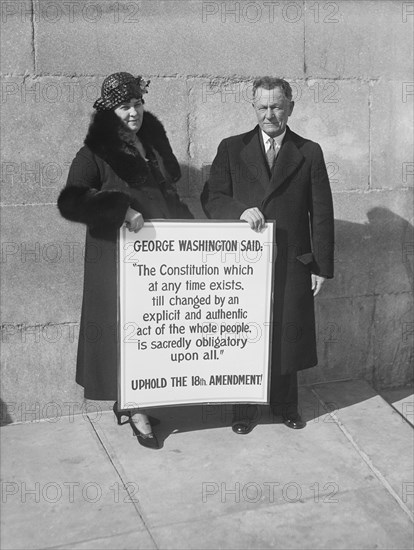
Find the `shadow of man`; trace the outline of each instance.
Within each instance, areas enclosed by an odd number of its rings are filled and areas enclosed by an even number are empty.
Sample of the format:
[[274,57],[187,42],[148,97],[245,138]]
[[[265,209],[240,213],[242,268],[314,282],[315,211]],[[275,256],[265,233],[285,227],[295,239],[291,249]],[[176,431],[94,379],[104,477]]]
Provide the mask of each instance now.
[[[413,262],[414,245],[413,228],[409,221],[383,207],[374,207],[367,212],[367,223],[356,223],[343,220],[335,220],[336,245],[335,250],[335,278],[326,283],[321,294],[315,301],[317,323],[319,366],[309,369],[302,378],[302,382],[309,384],[319,382],[361,378],[371,383],[375,388],[407,384],[412,378],[413,337],[412,308]],[[161,418],[161,435],[165,439],[173,432],[217,428],[231,425],[232,415],[232,404],[214,405],[190,406],[159,409],[156,414]],[[323,410],[319,403],[310,407],[308,402],[303,412],[305,420],[309,421],[338,408],[338,404],[331,402],[329,411]],[[252,406],[252,420],[256,423],[268,423],[274,421],[267,406],[259,406],[256,411]],[[367,396],[363,392],[347,396],[341,407],[345,407],[372,397],[372,392],[367,391]],[[200,212],[199,207],[190,203],[193,211]],[[407,386],[406,396],[412,391]]]

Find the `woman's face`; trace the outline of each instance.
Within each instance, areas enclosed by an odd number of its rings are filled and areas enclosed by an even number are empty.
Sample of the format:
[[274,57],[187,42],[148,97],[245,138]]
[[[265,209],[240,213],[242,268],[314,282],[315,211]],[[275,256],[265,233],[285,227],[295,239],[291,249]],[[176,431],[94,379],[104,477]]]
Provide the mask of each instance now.
[[144,107],[143,103],[141,99],[132,98],[129,102],[126,102],[118,106],[114,111],[115,113],[124,123],[131,131],[136,132],[140,129],[142,123],[144,111]]

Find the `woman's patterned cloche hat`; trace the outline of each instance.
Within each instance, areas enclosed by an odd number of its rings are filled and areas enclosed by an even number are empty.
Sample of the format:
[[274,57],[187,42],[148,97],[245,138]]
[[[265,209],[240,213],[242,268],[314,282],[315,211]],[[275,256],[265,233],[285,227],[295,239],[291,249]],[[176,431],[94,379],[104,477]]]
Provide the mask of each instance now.
[[144,93],[148,93],[147,89],[151,81],[146,81],[141,75],[135,77],[129,73],[123,72],[119,72],[108,76],[103,82],[101,90],[101,97],[96,100],[93,106],[96,110],[101,111],[110,110],[125,102],[130,101],[131,98],[141,98]]

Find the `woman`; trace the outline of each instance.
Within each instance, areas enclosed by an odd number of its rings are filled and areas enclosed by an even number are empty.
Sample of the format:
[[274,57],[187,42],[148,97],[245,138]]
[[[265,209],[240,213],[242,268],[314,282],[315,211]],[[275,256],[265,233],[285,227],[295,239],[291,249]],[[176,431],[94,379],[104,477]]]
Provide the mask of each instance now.
[[[144,111],[143,95],[149,84],[141,76],[135,77],[128,73],[121,72],[110,75],[103,82],[101,96],[94,104],[95,110],[84,144],[77,154],[71,165],[66,186],[59,196],[58,207],[62,216],[69,220],[87,224],[84,288],[77,361],[76,381],[84,387],[85,398],[97,400],[114,400],[117,394],[117,284],[116,245],[118,230],[124,222],[130,231],[138,232],[147,218],[192,218],[190,211],[179,199],[174,184],[181,176],[180,168],[161,123],[153,114]],[[114,411],[120,425],[122,417],[126,416],[139,442],[146,447],[160,448],[147,416],[140,411],[119,411],[115,402]],[[161,158],[165,175],[161,171],[156,154]]]

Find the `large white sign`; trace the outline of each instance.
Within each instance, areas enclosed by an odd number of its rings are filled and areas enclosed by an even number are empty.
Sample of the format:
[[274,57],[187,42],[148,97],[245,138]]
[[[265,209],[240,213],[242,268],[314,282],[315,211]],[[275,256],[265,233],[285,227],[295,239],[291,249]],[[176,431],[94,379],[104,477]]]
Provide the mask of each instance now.
[[244,222],[186,221],[150,221],[136,234],[123,227],[119,230],[119,391],[118,401],[122,409],[185,404],[230,402],[263,403],[268,402],[273,292],[273,280],[275,223],[269,221],[262,233],[256,233]]

